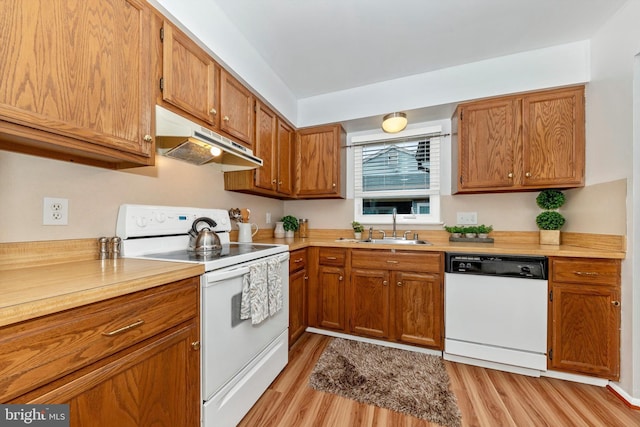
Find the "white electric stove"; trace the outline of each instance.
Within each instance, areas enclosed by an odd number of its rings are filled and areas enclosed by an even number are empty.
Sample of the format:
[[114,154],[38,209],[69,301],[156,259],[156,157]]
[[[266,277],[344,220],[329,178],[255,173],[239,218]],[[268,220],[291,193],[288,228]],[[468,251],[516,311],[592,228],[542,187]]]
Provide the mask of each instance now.
[[[201,366],[202,426],[207,427],[236,426],[288,362],[288,311],[289,303],[288,280],[288,245],[230,242],[231,221],[226,210],[144,205],[121,205],[116,228],[117,235],[122,238],[122,255],[126,258],[139,258],[178,262],[199,263],[205,266],[205,274],[201,276]],[[282,308],[256,325],[251,319],[240,319],[240,310],[242,290],[252,267],[271,262],[282,285]],[[211,218],[216,224],[213,229],[222,244],[222,250],[213,254],[201,255],[187,250],[189,242],[189,232],[195,220],[202,217]]]

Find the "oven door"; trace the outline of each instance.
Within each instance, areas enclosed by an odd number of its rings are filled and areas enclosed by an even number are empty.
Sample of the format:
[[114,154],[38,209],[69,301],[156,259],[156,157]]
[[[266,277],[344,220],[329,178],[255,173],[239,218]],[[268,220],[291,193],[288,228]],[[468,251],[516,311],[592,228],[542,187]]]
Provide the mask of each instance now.
[[[204,401],[209,400],[219,390],[249,364],[288,328],[289,289],[288,284],[288,263],[289,253],[285,253],[210,272],[202,276],[201,320],[202,352],[202,396]],[[265,261],[277,257],[280,261],[280,273],[282,281],[283,308],[260,323],[253,326],[251,319],[240,320],[240,307],[243,282],[243,276],[248,273],[251,264]]]

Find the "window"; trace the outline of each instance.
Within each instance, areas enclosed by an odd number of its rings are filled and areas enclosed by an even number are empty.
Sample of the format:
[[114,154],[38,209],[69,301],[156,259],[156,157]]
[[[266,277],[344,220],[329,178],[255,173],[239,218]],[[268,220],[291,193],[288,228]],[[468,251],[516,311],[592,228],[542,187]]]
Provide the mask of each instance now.
[[390,223],[393,207],[397,210],[397,222],[401,224],[436,223],[440,220],[439,192],[440,188],[440,132],[430,128],[428,132],[416,133],[412,135],[392,139],[386,134],[378,136],[355,137],[351,140],[354,151],[354,189],[355,219],[363,223]]

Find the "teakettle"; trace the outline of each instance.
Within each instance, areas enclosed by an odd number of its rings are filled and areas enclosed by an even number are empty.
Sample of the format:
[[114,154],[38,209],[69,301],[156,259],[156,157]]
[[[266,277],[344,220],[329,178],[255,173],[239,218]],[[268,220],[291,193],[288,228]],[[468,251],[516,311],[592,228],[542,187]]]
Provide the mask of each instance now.
[[[195,219],[189,232],[190,239],[189,243],[188,250],[201,254],[210,254],[220,252],[222,248],[219,237],[217,235],[213,230],[217,225],[215,221],[207,217],[202,217]],[[198,226],[201,222],[209,225],[198,229]]]

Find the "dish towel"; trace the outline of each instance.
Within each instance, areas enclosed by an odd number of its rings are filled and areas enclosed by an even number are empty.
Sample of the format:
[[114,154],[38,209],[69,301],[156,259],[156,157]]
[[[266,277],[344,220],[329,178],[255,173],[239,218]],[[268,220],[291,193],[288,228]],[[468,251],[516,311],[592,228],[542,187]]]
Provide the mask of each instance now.
[[259,324],[269,316],[269,304],[267,274],[267,261],[251,264],[249,273],[243,275],[243,286],[242,291],[240,317],[242,320],[251,318],[253,324]]
[[271,259],[267,262],[268,274],[267,272],[268,291],[269,311],[269,315],[272,316],[280,310],[282,309],[283,304],[282,281],[280,273],[281,261],[279,257]]

